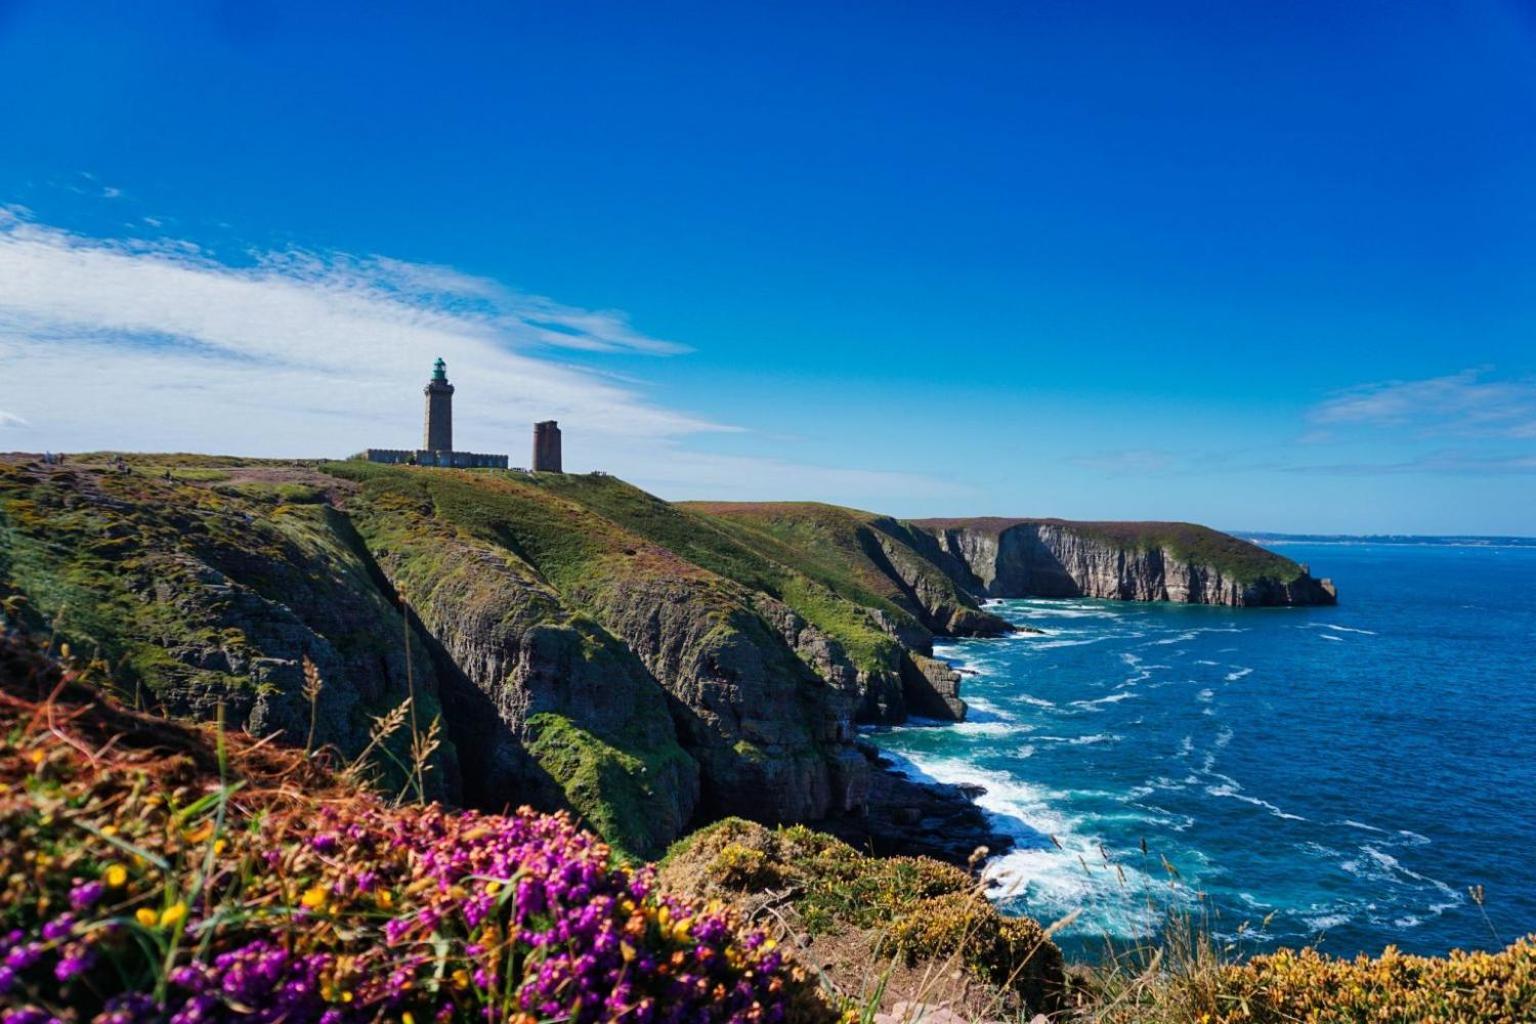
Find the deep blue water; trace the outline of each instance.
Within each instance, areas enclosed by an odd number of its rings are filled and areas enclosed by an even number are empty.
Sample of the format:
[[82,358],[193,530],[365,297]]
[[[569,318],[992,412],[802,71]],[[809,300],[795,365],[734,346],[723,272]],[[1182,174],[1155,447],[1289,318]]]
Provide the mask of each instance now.
[[[1389,942],[1422,954],[1496,946],[1536,929],[1536,548],[1327,544],[1274,545],[1340,585],[1340,606],[1314,609],[1229,609],[1074,600],[997,601],[992,610],[1048,634],[950,643],[937,652],[963,670],[971,717],[959,725],[919,724],[880,730],[872,738],[914,772],[987,787],[980,801],[1021,846],[990,865],[996,899],[1048,922],[1081,910],[1062,936],[1081,951],[1152,932],[1170,904],[1194,910],[1219,935],[1233,938],[1247,921],[1243,951],[1310,942],[1336,954],[1376,953]],[[1482,884],[1490,926],[1466,890]]]

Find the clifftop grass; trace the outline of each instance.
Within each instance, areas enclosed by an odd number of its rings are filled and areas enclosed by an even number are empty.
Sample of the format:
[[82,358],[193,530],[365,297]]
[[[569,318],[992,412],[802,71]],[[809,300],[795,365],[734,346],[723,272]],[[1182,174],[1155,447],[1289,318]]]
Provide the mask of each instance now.
[[898,671],[901,646],[869,620],[868,609],[873,608],[900,621],[918,625],[908,612],[867,587],[836,564],[810,557],[768,537],[744,536],[730,524],[698,512],[690,504],[670,504],[616,478],[599,475],[553,475],[534,476],[535,485],[577,502],[698,565],[784,602],[811,624],[840,642],[861,671]]
[[369,715],[392,707],[407,695],[413,673],[418,684],[417,709],[428,721],[437,711],[431,667],[420,657],[408,664],[400,641],[402,622],[350,544],[346,525],[325,505],[314,503],[306,472],[285,468],[286,486],[303,490],[301,503],[286,500],[297,492],[280,489],[250,494],[231,485],[237,473],[269,471],[246,460],[218,460],[219,483],[202,478],[205,465],[181,466],[161,457],[132,459],[129,474],[76,455],[67,468],[45,472],[0,459],[0,593],[19,594],[22,620],[54,631],[77,650],[111,665],[131,699],[184,713],[225,701],[233,722],[301,734],[307,722],[300,661],[309,656],[326,678],[339,682],[320,701],[319,739],[353,751],[366,740]]
[[[864,604],[895,613],[897,623],[918,625],[926,612],[932,619],[936,604],[953,611],[971,611],[979,622],[985,615],[975,612],[976,603],[939,569],[912,548],[901,524],[891,518],[855,509],[815,502],[686,502],[681,505],[709,517],[741,541],[828,583],[832,588]],[[896,566],[886,548],[893,548],[903,565]],[[1002,630],[1002,622],[990,624]]]

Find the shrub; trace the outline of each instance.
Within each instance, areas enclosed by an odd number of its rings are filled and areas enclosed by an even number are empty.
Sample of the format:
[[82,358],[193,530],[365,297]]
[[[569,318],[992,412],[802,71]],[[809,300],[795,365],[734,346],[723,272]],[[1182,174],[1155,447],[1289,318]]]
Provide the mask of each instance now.
[[301,754],[130,713],[77,690],[71,700],[32,696],[71,682],[0,639],[0,905],[0,1022],[7,1024],[246,1021],[261,1024],[564,1020],[779,1022],[796,998],[805,1016],[801,976],[762,933],[744,928],[729,912],[660,894],[652,870],[617,867],[607,846],[560,815],[489,815],[425,806],[393,807],[330,776]]
[[1295,1020],[1329,1024],[1364,1021],[1445,1021],[1511,1024],[1536,1020],[1536,939],[1533,935],[1495,953],[1454,951],[1447,958],[1408,956],[1389,946],[1379,958],[1361,957],[1352,960],[1330,957],[1313,949],[1283,950],[1224,968],[1217,982],[1217,1001],[1210,1018],[1213,1024],[1279,1024]]
[[1014,992],[1033,1008],[1056,1006],[1064,985],[1062,955],[1035,920],[1003,915],[987,900],[977,880],[960,868],[924,857],[868,857],[835,838],[799,825],[775,830],[739,819],[726,819],[676,843],[662,864],[664,882],[685,891],[749,903],[765,899],[765,891],[782,890],[794,910],[798,925],[813,935],[846,933],[850,928],[873,935],[875,957],[888,960],[893,954],[909,964],[952,961],[980,981]]

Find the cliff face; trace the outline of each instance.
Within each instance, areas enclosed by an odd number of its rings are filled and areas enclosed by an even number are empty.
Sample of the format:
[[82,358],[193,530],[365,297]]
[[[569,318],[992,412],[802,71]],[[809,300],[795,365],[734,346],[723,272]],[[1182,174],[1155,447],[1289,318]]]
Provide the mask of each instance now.
[[[319,474],[292,474],[283,504],[274,486],[258,481],[225,493],[183,478],[165,479],[78,470],[48,471],[0,461],[0,598],[11,593],[20,620],[59,634],[81,656],[97,658],[123,674],[128,702],[190,717],[212,718],[221,706],[229,726],[263,735],[280,732],[294,742],[331,745],[349,757],[367,744],[373,719],[411,697],[422,722],[438,714],[440,680],[419,639],[407,646],[403,621],[374,580],[349,523],[328,505]],[[451,743],[440,752],[432,779],[435,796],[457,796],[460,780]],[[304,692],[306,659],[324,683],[312,707]],[[398,735],[392,745],[397,756],[407,752]]]
[[[350,759],[367,747],[374,719],[411,697],[423,729],[439,718],[447,740],[435,758],[434,795],[494,809],[526,803],[571,809],[629,853],[652,857],[695,822],[735,813],[768,822],[833,819],[865,810],[872,764],[853,744],[855,719],[904,718],[910,690],[931,713],[964,711],[938,670],[908,679],[909,652],[876,624],[883,613],[726,540],[694,560],[599,511],[599,495],[637,500],[662,515],[682,513],[615,480],[593,478],[586,504],[521,477],[344,464],[318,466],[168,457],[131,457],[123,474],[105,457],[61,469],[0,458],[0,595],[31,624],[123,668],[141,704],[175,715],[209,718],[222,706],[229,725],[292,743],[314,742]],[[304,686],[306,657],[325,683],[312,712]],[[926,702],[936,685],[953,699]],[[408,741],[392,756],[408,761]]]
[[[129,456],[123,473],[112,456],[78,456],[65,468],[0,456],[0,595],[7,613],[113,665],[139,704],[190,717],[212,717],[221,708],[232,727],[331,748],[348,760],[368,748],[376,720],[409,699],[420,729],[439,721],[447,739],[431,760],[431,795],[497,810],[522,803],[569,808],[625,851],[647,857],[696,824],[731,814],[768,822],[810,821],[860,841],[960,855],[997,840],[959,794],[880,774],[853,734],[857,723],[965,716],[959,675],[932,655],[935,636],[1002,634],[1010,627],[978,605],[983,597],[1025,594],[1258,603],[1332,599],[1301,567],[1221,534],[1173,524],[1065,524],[1047,521],[904,522],[863,512],[817,504],[670,504],[611,477],[453,471],[354,463],[299,464],[189,456]],[[401,732],[381,759],[382,778],[410,759],[410,738]],[[306,660],[324,683],[313,703],[305,685]]]
[[916,520],[909,525],[929,538],[927,554],[964,588],[987,597],[1082,597],[1245,606],[1335,604],[1338,594],[1330,581],[1315,579],[1300,565],[1244,541],[1189,523],[1075,523],[1053,520],[978,520]]

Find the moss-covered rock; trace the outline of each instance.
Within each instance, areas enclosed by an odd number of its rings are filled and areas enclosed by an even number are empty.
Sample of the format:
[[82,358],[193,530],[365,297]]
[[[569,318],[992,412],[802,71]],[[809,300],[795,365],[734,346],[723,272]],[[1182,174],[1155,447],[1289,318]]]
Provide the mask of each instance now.
[[[278,734],[289,743],[330,745],[349,758],[368,746],[373,719],[413,697],[416,724],[424,731],[439,712],[437,674],[423,652],[408,653],[401,639],[406,625],[353,546],[349,523],[326,505],[276,503],[164,471],[170,467],[130,462],[128,472],[79,458],[64,470],[0,461],[0,587],[24,597],[25,619],[54,631],[77,651],[113,666],[130,702],[176,714],[211,718],[220,707],[229,723],[259,735]],[[439,796],[458,792],[451,744],[440,750],[434,780]],[[305,661],[313,665],[323,686],[312,704],[305,692]],[[388,763],[404,760],[410,740],[397,734]],[[227,466],[217,472],[225,480],[243,467]]]
[[[783,939],[799,947],[813,963],[829,960],[848,976],[833,979],[844,991],[866,989],[868,977],[857,972],[893,960],[931,975],[956,966],[990,990],[990,1014],[1056,1009],[1065,986],[1061,953],[1034,920],[1000,914],[986,899],[980,883],[963,869],[923,857],[870,858],[837,839],[800,826],[774,829],[730,818],[693,834],[673,846],[660,866],[663,884],[677,891],[734,902],[778,926]],[[971,992],[967,1001],[978,1014],[988,1005],[989,995]],[[850,956],[850,944],[863,951]]]

